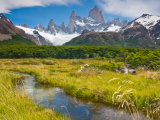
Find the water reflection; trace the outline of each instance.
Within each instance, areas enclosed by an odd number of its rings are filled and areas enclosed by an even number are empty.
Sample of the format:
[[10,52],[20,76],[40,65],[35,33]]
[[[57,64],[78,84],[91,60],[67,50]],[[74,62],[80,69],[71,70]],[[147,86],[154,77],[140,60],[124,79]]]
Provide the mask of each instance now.
[[[34,77],[32,76],[22,74],[24,77],[23,84],[17,84],[18,88],[18,89],[25,90],[30,98],[36,103],[43,106],[53,109],[60,112],[65,115],[65,114],[70,116],[72,120],[132,120],[132,116],[127,112],[121,109],[118,109],[110,105],[108,105],[100,103],[86,102],[86,103],[81,101],[76,98],[65,94],[65,92],[61,89],[56,87],[52,88],[39,84],[36,82]],[[147,118],[143,115],[140,112],[139,115],[141,120],[146,120]],[[138,119],[139,119],[137,114],[135,112],[134,116],[137,116],[137,118],[135,117],[133,118]]]

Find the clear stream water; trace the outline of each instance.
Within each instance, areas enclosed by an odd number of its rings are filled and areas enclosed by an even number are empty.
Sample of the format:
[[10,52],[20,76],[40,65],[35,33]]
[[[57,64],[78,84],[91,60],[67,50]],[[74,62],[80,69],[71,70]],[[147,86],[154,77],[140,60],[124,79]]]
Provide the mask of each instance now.
[[[16,87],[22,91],[22,92],[26,91],[28,95],[36,104],[49,108],[53,109],[63,114],[63,115],[67,114],[66,115],[70,116],[71,120],[132,120],[132,117],[130,113],[125,111],[124,109],[118,109],[118,108],[111,105],[112,104],[109,105],[101,103],[95,103],[88,101],[80,100],[75,97],[68,95],[61,89],[57,87],[47,87],[44,85],[40,84],[35,80],[34,76],[23,74],[19,74],[23,76],[24,76],[23,83],[24,84],[16,82],[15,88]],[[134,117],[136,120],[138,119],[145,120],[147,119],[143,114],[139,113],[139,117],[138,118],[138,114],[134,113]]]

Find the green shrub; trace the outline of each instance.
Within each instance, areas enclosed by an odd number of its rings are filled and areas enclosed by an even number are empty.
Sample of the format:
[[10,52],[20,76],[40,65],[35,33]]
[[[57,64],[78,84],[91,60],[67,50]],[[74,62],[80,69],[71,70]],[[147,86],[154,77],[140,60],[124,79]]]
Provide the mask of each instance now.
[[103,64],[95,63],[90,65],[91,66],[99,68],[97,69],[106,70],[115,71],[116,69],[120,70],[120,67],[125,63],[105,63]]

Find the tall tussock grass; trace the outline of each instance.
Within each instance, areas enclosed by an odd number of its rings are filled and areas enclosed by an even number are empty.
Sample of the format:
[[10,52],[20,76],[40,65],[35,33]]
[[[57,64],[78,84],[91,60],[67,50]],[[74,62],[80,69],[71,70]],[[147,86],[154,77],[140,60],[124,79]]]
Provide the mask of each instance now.
[[160,119],[160,99],[158,98],[152,99],[154,98],[152,98],[148,95],[144,101],[144,107],[140,109],[139,110],[138,102],[137,91],[136,89],[128,88],[128,84],[132,84],[134,83],[128,80],[122,80],[118,78],[114,78],[110,80],[109,80],[108,84],[109,83],[113,81],[120,80],[116,83],[120,86],[119,87],[114,93],[112,96],[112,100],[113,104],[117,104],[119,107],[120,108],[124,108],[132,115],[132,119],[135,120],[141,120],[139,113],[140,110],[142,110],[146,115],[148,119],[152,119],[156,118]]

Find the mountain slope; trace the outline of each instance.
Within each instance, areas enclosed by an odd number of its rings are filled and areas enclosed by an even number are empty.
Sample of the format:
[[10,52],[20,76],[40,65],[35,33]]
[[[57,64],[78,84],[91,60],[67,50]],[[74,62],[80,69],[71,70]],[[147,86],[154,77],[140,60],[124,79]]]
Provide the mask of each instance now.
[[13,39],[11,39],[0,41],[0,46],[5,45],[36,45],[36,44],[29,40],[19,35],[13,35],[12,38]]
[[93,32],[89,32],[85,33],[78,37],[73,39],[69,42],[64,45],[82,45],[91,46],[89,45],[107,46],[112,45],[110,46],[127,47],[146,48],[158,48],[160,44],[159,45],[160,41],[159,39],[160,37],[160,17],[156,16],[146,15],[142,15],[142,16],[136,19],[131,22],[125,27],[118,32],[97,32],[99,33]]
[[108,46],[123,47],[140,48],[157,48],[160,46],[156,44],[155,45],[154,41],[153,41],[148,37],[143,37],[143,35],[137,36],[127,36],[125,40],[123,35],[122,37],[120,34],[121,33],[111,32],[101,32],[97,33],[94,32],[90,33],[77,37],[66,43],[63,45],[76,46]]
[[[44,38],[38,34],[33,35],[27,34],[26,35],[25,31],[19,28],[14,26],[12,22],[6,17],[2,14],[0,14],[0,41],[7,40],[11,40],[9,41],[14,40],[16,40],[17,37],[17,40],[18,41],[20,42],[17,36],[22,36],[20,37],[24,37],[22,39],[22,43],[25,42],[23,41],[28,39],[29,43],[30,41],[36,44],[37,45],[42,45],[42,44],[46,45],[50,44],[49,45],[51,44],[52,46],[52,43],[45,40],[45,38]],[[24,28],[28,28],[27,24],[24,24],[23,26]],[[12,36],[15,36],[16,36],[16,37],[13,38],[13,39],[12,38]],[[18,43],[16,42],[14,41],[14,43]],[[3,42],[6,43],[6,42],[7,41]]]
[[10,40],[12,39],[12,36],[14,36],[18,35],[23,36],[23,37],[28,39],[30,41],[36,44],[38,44],[38,43],[32,36],[28,35],[22,30],[14,26],[12,22],[6,17],[2,14],[0,14],[0,41],[11,39]]

